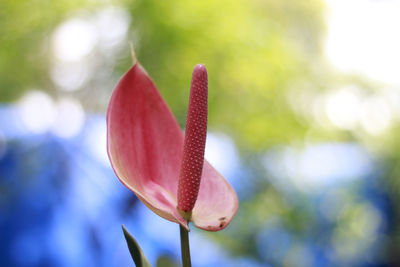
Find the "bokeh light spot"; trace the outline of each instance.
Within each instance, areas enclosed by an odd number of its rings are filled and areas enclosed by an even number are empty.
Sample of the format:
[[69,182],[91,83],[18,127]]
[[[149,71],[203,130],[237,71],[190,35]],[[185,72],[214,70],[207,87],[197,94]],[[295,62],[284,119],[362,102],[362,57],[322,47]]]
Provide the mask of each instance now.
[[50,128],[55,118],[55,110],[54,103],[50,96],[45,93],[40,91],[32,90],[23,96],[18,103],[18,107],[21,119],[23,123],[27,130],[37,134],[44,133]]
[[337,127],[341,129],[345,129],[349,130],[355,128],[358,122],[358,113],[360,102],[359,97],[357,94],[356,88],[351,87],[347,87],[329,94],[326,98],[326,112],[331,122]]
[[57,103],[56,108],[56,116],[54,122],[52,126],[52,132],[58,136],[64,138],[68,138],[76,136],[80,131],[83,125],[85,118],[85,114],[80,102],[72,98],[63,98]]
[[53,51],[55,55],[59,60],[64,61],[76,61],[87,55],[91,52],[95,45],[96,41],[96,37],[95,30],[92,24],[87,21],[83,19],[77,18],[73,18],[66,21],[57,28],[54,33],[52,37],[52,41]]

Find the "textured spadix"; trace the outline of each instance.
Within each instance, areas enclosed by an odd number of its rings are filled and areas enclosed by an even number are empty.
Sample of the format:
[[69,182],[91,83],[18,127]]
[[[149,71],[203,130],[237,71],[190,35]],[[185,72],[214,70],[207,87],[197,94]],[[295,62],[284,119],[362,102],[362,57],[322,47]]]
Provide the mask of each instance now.
[[[111,98],[107,114],[107,138],[108,154],[115,173],[123,184],[135,193],[142,202],[160,216],[168,220],[179,223],[188,230],[187,222],[177,210],[177,202],[178,182],[181,168],[184,139],[183,133],[171,112],[148,75],[139,64],[135,64],[122,78],[115,89]],[[238,200],[235,192],[229,184],[208,162],[204,160],[201,182],[198,197],[192,212],[191,220],[197,227],[211,231],[217,231],[226,227],[238,210]]]
[[192,75],[192,79],[186,125],[182,162],[178,187],[178,209],[185,212],[191,212],[197,199],[201,178],[203,166],[207,129],[208,97],[208,76],[205,66],[200,64],[195,67]]

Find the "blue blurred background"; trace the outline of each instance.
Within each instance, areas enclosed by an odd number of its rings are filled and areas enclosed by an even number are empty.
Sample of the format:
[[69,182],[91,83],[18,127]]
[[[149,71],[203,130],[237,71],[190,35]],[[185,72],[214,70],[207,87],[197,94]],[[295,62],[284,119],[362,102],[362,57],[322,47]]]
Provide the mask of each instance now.
[[241,200],[239,212],[227,229],[217,233],[210,233],[192,228],[191,236],[192,266],[400,266],[399,176],[400,62],[400,39],[396,31],[400,25],[400,1],[344,0],[281,1],[275,0],[206,1],[106,0],[60,1],[27,0],[21,1],[5,0],[0,3],[0,266],[133,266],[121,229],[123,223],[138,241],[152,266],[180,266],[179,226],[152,214],[115,176],[107,159],[105,114],[112,91],[121,76],[131,65],[129,42],[134,44],[138,59],[153,79],[184,129],[191,73],[194,64],[205,63],[209,72],[209,130],[205,156],[232,184]]

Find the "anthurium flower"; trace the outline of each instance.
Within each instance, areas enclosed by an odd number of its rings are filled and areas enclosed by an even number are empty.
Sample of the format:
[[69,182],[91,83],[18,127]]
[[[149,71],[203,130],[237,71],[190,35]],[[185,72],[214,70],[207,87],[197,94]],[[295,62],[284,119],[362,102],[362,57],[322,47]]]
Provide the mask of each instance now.
[[112,95],[107,112],[107,144],[108,154],[113,168],[120,181],[128,188],[135,193],[144,204],[161,217],[180,224],[188,230],[188,220],[192,221],[199,228],[210,231],[217,231],[226,227],[238,210],[238,200],[236,194],[230,185],[207,161],[203,160],[205,143],[207,116],[207,72],[204,65],[198,65],[194,68],[186,132],[186,142],[183,133],[167,104],[165,103],[153,82],[141,65],[135,60],[134,65],[120,80]]

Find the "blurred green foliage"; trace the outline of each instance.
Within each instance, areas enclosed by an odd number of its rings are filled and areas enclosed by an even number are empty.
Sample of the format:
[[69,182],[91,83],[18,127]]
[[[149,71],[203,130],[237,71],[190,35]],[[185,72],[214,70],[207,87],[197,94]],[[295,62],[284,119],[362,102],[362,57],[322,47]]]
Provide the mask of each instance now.
[[[172,4],[164,1],[140,1],[112,1],[110,3],[129,7],[132,19],[130,30],[130,38],[134,43],[139,61],[147,69],[176,115],[180,124],[184,126],[189,84],[193,66],[198,63],[205,63],[209,71],[210,85],[210,128],[215,130],[230,131],[239,142],[253,149],[263,149],[278,142],[286,142],[303,134],[307,126],[299,122],[286,104],[286,90],[298,80],[309,76],[313,58],[318,58],[321,53],[321,40],[324,27],[320,1],[280,3],[276,1],[176,1]],[[32,88],[42,89],[54,94],[55,87],[49,78],[52,58],[51,43],[51,33],[60,22],[74,14],[87,13],[107,5],[86,1],[7,1],[2,4],[0,16],[0,68],[1,80],[0,95],[2,102],[16,100],[25,91]],[[121,75],[128,67],[128,60],[116,65],[116,71]],[[106,108],[107,101],[103,101],[102,110]],[[124,55],[128,59],[128,46]]]
[[23,92],[32,88],[39,87],[50,91],[52,88],[48,76],[48,72],[49,48],[47,43],[49,36],[54,28],[65,16],[67,12],[81,6],[79,1],[2,1],[0,11],[0,59],[0,98],[1,102],[15,100],[22,95]]
[[135,33],[137,37],[137,52],[139,59],[157,83],[163,95],[172,108],[182,126],[184,126],[187,96],[191,70],[196,63],[205,63],[209,71],[210,103],[210,128],[216,130],[229,130],[239,142],[254,149],[263,149],[278,142],[286,142],[304,132],[305,127],[296,120],[286,103],[285,95],[286,89],[296,81],[310,74],[310,59],[321,55],[321,36],[324,28],[321,7],[321,1],[280,3],[276,1],[178,1],[173,4],[156,1],[138,1],[131,8]]

